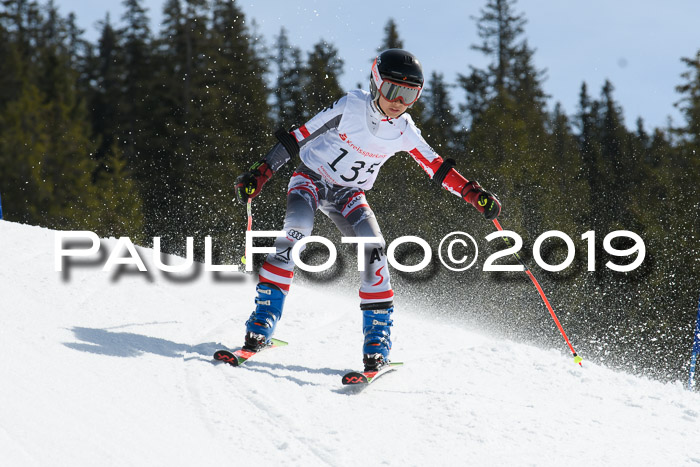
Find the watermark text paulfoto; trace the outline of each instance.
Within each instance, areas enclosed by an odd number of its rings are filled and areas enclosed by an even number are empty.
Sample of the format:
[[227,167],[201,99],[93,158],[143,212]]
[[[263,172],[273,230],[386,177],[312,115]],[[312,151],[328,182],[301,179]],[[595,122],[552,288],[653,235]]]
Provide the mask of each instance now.
[[[574,242],[566,233],[555,230],[550,230],[540,235],[533,244],[532,255],[538,266],[545,270],[553,272],[563,271],[573,263],[576,253]],[[290,251],[294,265],[307,272],[322,272],[332,267],[337,259],[336,245],[325,237],[296,235],[294,244]],[[432,248],[428,242],[418,236],[403,236],[393,240],[385,250],[388,262],[396,270],[407,273],[422,271],[432,260]],[[438,246],[438,258],[444,267],[453,271],[466,271],[476,264],[479,253],[477,242],[470,234],[456,230],[443,237]],[[605,267],[618,272],[631,272],[641,265],[646,255],[646,249],[643,239],[635,233],[627,230],[619,230],[607,234],[602,243],[606,253],[614,257],[624,257],[637,256],[628,264],[618,264],[608,260]],[[101,247],[100,238],[92,231],[62,231],[55,234],[55,256],[54,269],[58,272],[63,271],[65,259],[78,257],[87,258],[97,256]],[[488,256],[481,267],[484,272],[504,271],[524,271],[523,264],[495,264],[496,260],[521,253],[524,241],[517,232],[504,230],[487,235],[484,240],[491,242],[497,239],[507,239],[507,247]],[[145,273],[148,268],[129,237],[120,237],[102,267],[102,271],[111,271],[116,267],[130,265]],[[152,262],[156,269],[168,273],[180,273],[188,271],[194,264],[194,238],[188,236],[186,240],[186,256],[181,264],[164,264],[161,258],[160,237],[153,237]],[[283,231],[248,231],[246,235],[246,249],[249,257],[244,269],[249,272],[253,270],[253,255],[276,254],[275,247],[254,246],[254,238],[289,237],[288,233]],[[542,244],[550,238],[556,238],[564,241],[567,251],[566,259],[559,264],[548,264],[542,257]],[[365,248],[383,244],[382,239],[377,237],[342,237],[341,243],[357,244],[357,270],[365,271]],[[328,249],[328,258],[321,265],[310,265],[305,263],[299,255],[308,243],[320,243]],[[423,258],[417,264],[409,265],[401,264],[396,258],[396,249],[403,244],[416,244],[423,250]],[[238,264],[222,265],[212,263],[212,237],[205,237],[205,252],[204,271],[241,272]],[[586,247],[587,271],[595,271],[596,266],[595,231],[589,231],[580,236]],[[614,247],[611,242],[620,237],[631,239],[634,245],[622,250]],[[80,242],[88,247],[77,247],[75,242]],[[70,248],[65,245],[71,242],[75,243]]]

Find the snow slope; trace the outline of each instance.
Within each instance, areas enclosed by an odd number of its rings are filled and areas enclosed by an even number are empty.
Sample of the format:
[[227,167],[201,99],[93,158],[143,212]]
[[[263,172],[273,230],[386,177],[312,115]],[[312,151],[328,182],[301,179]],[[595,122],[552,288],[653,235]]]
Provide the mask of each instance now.
[[[100,265],[73,265],[66,274],[54,271],[54,231],[0,221],[0,464],[6,466],[68,466],[315,465],[598,465],[700,466],[700,394],[687,392],[680,384],[665,384],[617,372],[587,362],[579,369],[564,349],[546,350],[500,340],[444,322],[435,322],[412,310],[412,304],[396,301],[393,357],[407,364],[360,393],[341,386],[341,374],[360,366],[361,324],[355,291],[321,291],[298,284],[293,289],[277,334],[291,345],[266,352],[241,369],[213,363],[210,356],[218,346],[236,347],[242,339],[243,323],[253,307],[254,281],[249,275],[219,280],[210,272],[184,278],[155,271],[149,274],[103,272]],[[439,347],[423,348],[427,342],[440,342]],[[114,247],[115,239],[103,241],[103,246]],[[142,256],[151,256],[150,250],[138,249]]]

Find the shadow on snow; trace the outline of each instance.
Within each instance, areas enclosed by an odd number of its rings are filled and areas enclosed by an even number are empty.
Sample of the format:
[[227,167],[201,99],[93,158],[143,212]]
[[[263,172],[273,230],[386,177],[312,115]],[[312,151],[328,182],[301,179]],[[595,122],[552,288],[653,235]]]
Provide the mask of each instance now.
[[197,353],[202,355],[211,356],[216,350],[227,348],[221,344],[212,342],[195,345],[190,345],[178,343],[164,339],[127,332],[114,332],[103,329],[76,327],[71,329],[77,339],[83,342],[71,343],[64,343],[65,346],[75,350],[102,355],[122,357],[136,357],[148,353],[173,358],[183,358],[186,353]]
[[[75,327],[71,330],[79,342],[63,343],[66,347],[83,352],[118,357],[137,357],[146,353],[172,358],[181,358],[188,360],[195,358],[215,364],[221,364],[211,359],[214,352],[220,349],[233,350],[219,343],[212,342],[193,345],[178,343],[165,339],[127,332],[116,332],[104,329]],[[337,376],[344,375],[344,371],[328,368],[312,368],[296,365],[285,365],[262,362],[248,362],[246,367],[257,372],[267,373],[274,377],[289,379],[300,385],[315,384],[275,373],[279,371],[287,371]],[[189,354],[198,354],[204,358],[185,356]]]

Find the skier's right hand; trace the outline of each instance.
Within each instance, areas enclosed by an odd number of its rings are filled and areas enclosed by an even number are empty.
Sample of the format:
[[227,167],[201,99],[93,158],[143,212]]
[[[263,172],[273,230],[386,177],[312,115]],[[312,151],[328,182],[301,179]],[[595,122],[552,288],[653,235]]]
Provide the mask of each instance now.
[[260,161],[253,165],[250,170],[237,177],[235,186],[235,190],[238,201],[243,204],[246,204],[248,200],[257,196],[261,191],[263,186],[273,174],[272,170],[266,162]]

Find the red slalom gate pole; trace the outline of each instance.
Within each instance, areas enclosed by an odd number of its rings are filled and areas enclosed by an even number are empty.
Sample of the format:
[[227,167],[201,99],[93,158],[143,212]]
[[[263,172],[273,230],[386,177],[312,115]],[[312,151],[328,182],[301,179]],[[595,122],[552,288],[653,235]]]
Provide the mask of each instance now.
[[[528,275],[538,291],[551,316],[573,355],[575,363],[576,363],[582,366],[582,358],[577,354],[572,345],[557,317],[542,288],[533,274],[517,253],[513,255],[523,267],[527,275]],[[493,219],[494,226],[500,231],[504,230],[497,219]],[[507,236],[503,238],[507,246],[510,246]]]

